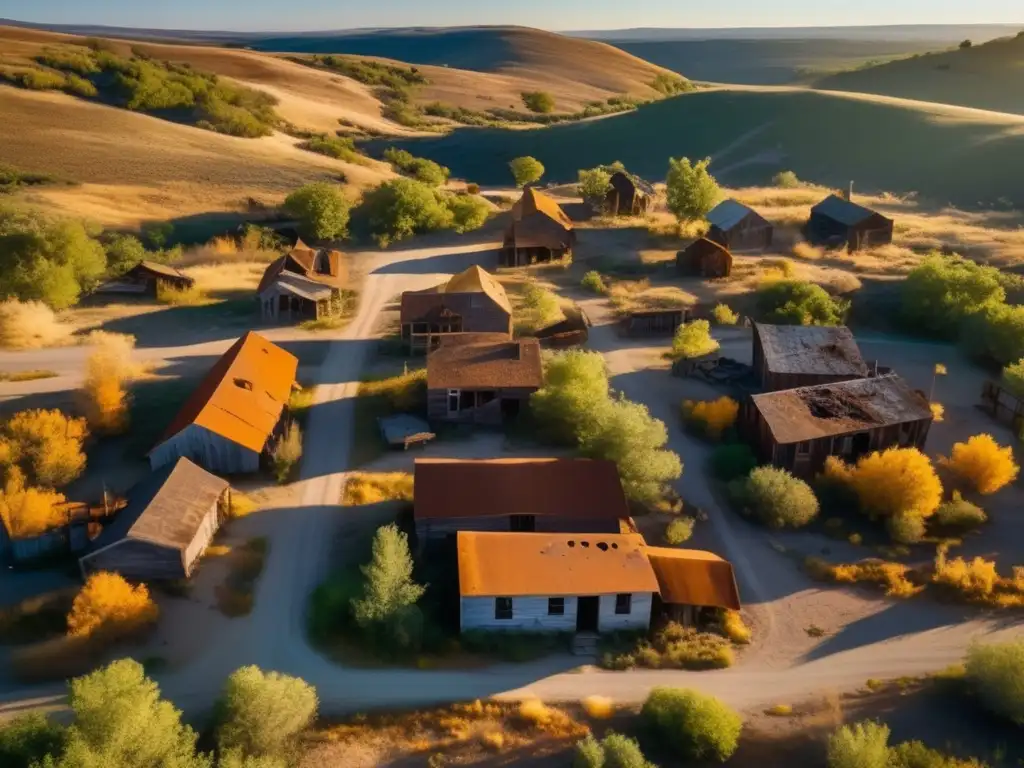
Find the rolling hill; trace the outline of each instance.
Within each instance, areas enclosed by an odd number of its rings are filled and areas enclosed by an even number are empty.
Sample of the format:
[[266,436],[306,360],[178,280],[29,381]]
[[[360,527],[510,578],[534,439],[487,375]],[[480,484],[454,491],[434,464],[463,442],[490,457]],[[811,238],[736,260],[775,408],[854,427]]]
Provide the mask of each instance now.
[[873,93],[1001,111],[1024,114],[1024,31],[1015,37],[1003,38],[967,48],[928,54],[824,78],[815,83],[819,88]]

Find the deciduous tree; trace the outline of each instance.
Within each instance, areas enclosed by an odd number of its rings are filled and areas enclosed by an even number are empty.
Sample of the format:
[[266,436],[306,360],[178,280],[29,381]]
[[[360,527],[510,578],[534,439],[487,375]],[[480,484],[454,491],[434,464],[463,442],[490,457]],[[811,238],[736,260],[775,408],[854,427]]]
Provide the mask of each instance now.
[[528,156],[513,159],[509,164],[516,186],[521,188],[537,181],[544,175],[545,167],[535,158]]
[[284,202],[284,210],[299,220],[300,228],[305,235],[316,240],[335,240],[347,237],[351,205],[338,186],[323,182],[305,185],[289,195]]
[[353,614],[357,622],[365,628],[389,624],[400,618],[404,610],[415,605],[426,590],[413,580],[413,563],[409,548],[407,536],[392,524],[378,529],[373,541],[371,562],[361,568],[365,578],[363,597],[353,603]]
[[0,516],[10,536],[16,539],[36,536],[65,523],[66,515],[59,506],[65,502],[65,496],[54,491],[26,486],[24,475],[19,467],[12,466],[7,469],[3,489],[0,493]]
[[274,672],[264,672],[255,666],[246,666],[237,670],[229,677],[219,706],[218,745],[222,752],[237,751],[247,757],[282,756],[297,735],[310,726],[317,713],[318,700],[315,689],[303,680]]
[[6,454],[8,463],[17,464],[24,470],[29,483],[47,488],[56,488],[66,485],[78,477],[85,468],[86,457],[81,446],[88,435],[85,418],[68,418],[60,410],[24,410],[16,414],[0,428],[0,441],[7,445],[2,453]]
[[711,160],[708,158],[694,163],[685,157],[680,159],[671,158],[666,182],[666,196],[668,209],[681,221],[691,221],[701,219],[709,213],[721,197],[721,191],[716,181],[708,170]]
[[678,326],[673,341],[673,356],[683,359],[695,358],[714,353],[720,348],[719,342],[712,337],[710,323],[706,320],[700,319]]

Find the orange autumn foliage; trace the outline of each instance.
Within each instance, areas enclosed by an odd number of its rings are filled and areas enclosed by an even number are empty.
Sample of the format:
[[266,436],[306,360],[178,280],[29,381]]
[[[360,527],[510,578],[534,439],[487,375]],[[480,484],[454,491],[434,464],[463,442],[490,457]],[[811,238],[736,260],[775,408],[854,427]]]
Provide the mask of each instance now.
[[924,519],[933,515],[943,500],[941,482],[929,458],[916,448],[891,448],[882,452],[875,452],[863,457],[855,465],[849,465],[835,457],[829,457],[826,462],[824,473],[827,478],[847,484],[855,493],[864,512],[883,517],[902,515]]
[[66,500],[63,495],[50,490],[26,487],[24,474],[17,466],[8,468],[3,488],[0,492],[0,518],[12,539],[28,538],[39,535],[65,522],[65,516],[60,506]]
[[98,572],[91,575],[82,589],[75,598],[70,612],[67,617],[68,634],[73,637],[89,637],[101,631],[117,636],[129,634],[155,621],[158,615],[158,607],[151,598],[145,585],[132,586],[119,574],[107,572]]
[[683,418],[689,424],[694,425],[701,429],[707,437],[713,440],[719,440],[723,433],[734,426],[738,417],[739,409],[739,403],[725,395],[717,400],[709,401],[696,401],[688,400],[683,402]]
[[966,442],[956,443],[953,447],[950,458],[940,458],[940,463],[967,483],[977,492],[986,495],[995,493],[1016,479],[1020,469],[1014,459],[1012,447],[1001,447],[990,434],[981,434],[969,438]]
[[127,429],[129,404],[126,385],[136,373],[131,358],[135,340],[133,336],[95,331],[88,339],[94,348],[86,362],[86,372],[83,388],[84,407],[89,425],[95,432],[103,434],[121,434]]

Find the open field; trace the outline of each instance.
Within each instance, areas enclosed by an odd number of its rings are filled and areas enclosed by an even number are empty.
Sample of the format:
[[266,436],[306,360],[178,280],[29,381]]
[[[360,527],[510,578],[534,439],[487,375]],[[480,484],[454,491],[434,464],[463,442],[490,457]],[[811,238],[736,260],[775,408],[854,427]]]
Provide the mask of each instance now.
[[463,130],[449,136],[401,142],[406,148],[451,167],[454,174],[487,185],[508,183],[507,158],[532,154],[547,167],[546,182],[575,181],[577,170],[620,159],[631,171],[652,180],[664,177],[670,156],[713,157],[712,169],[721,181],[736,186],[764,184],[779,170],[792,169],[803,179],[843,188],[852,178],[863,191],[917,192],[922,200],[962,206],[1024,203],[1019,180],[1024,170],[1024,117],[856,94],[751,86],[694,93],[651,105],[625,115],[579,124],[556,126],[544,131]]
[[1020,75],[1024,62],[1024,34],[1013,37],[1002,38],[966,49],[946,50],[834,75],[820,80],[815,85],[822,88],[873,93],[1024,114],[1024,94],[1020,87]]

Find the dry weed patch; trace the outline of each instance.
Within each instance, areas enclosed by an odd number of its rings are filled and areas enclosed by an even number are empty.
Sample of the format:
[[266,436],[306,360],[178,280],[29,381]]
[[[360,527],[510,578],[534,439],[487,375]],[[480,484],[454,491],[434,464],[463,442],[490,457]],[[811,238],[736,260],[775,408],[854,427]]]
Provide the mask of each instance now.
[[382,473],[359,473],[351,474],[345,486],[341,503],[345,506],[360,506],[391,501],[412,502],[413,478],[411,474],[404,472]]
[[0,348],[11,349],[29,349],[61,345],[71,343],[73,329],[70,325],[60,322],[53,310],[40,301],[23,302],[10,298],[0,302]]
[[219,609],[224,615],[232,618],[247,615],[251,612],[256,584],[262,572],[269,545],[267,538],[259,537],[250,540],[243,546],[232,551],[229,556],[230,572],[224,583],[217,588],[216,595]]
[[882,586],[886,596],[903,598],[915,596],[925,588],[913,582],[910,577],[914,574],[914,570],[904,564],[873,559],[851,564],[832,564],[819,558],[810,557],[805,560],[805,567],[811,576],[818,580],[845,584],[868,583]]
[[669,623],[651,638],[603,637],[603,650],[600,665],[607,669],[623,671],[636,668],[701,670],[725,668],[734,664],[734,654],[728,640],[717,634],[699,632],[692,628],[686,628],[676,623]]

